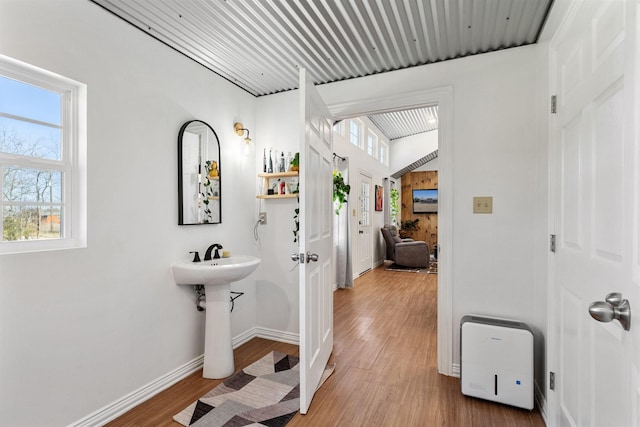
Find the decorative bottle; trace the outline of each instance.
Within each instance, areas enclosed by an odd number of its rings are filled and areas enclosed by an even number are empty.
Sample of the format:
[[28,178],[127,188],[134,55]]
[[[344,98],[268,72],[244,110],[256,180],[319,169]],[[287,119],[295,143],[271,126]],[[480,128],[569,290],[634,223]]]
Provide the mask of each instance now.
[[266,151],[266,148],[264,148],[263,151],[263,172],[266,173],[267,171]]

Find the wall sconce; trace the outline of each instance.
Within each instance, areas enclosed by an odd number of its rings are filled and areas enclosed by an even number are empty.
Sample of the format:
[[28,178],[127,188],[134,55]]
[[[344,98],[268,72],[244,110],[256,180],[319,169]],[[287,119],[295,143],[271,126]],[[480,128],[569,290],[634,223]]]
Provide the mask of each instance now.
[[242,151],[244,155],[249,155],[255,152],[255,145],[249,136],[250,130],[243,127],[242,123],[238,122],[234,124],[234,131],[237,135],[243,137],[246,130],[246,136],[244,139],[244,145]]

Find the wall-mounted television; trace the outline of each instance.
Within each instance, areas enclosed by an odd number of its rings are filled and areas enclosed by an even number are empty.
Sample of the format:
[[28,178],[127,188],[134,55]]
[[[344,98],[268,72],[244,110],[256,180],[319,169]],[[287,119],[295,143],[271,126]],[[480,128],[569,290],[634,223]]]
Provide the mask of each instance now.
[[414,214],[429,213],[438,213],[438,189],[412,189],[413,211]]

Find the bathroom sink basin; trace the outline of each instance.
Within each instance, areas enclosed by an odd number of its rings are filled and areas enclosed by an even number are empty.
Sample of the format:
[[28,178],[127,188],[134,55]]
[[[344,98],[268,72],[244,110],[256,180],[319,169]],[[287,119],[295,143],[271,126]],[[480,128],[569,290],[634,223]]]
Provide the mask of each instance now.
[[172,266],[172,271],[175,282],[179,285],[217,285],[228,284],[243,279],[256,270],[261,260],[259,258],[251,256],[232,256],[232,257],[216,259],[194,263],[189,261],[177,263]]
[[204,285],[206,306],[205,333],[205,346],[203,368],[203,377],[213,379],[227,378],[235,372],[231,332],[230,297],[230,283],[245,278],[257,269],[261,259],[251,256],[231,256],[233,257],[214,259],[209,261],[193,262],[187,261],[174,264],[171,269],[176,285]]

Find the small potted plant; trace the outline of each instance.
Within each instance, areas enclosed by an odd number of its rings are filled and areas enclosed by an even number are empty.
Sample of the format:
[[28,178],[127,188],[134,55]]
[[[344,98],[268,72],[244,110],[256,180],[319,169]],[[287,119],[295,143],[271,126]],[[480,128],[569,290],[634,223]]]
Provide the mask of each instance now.
[[401,221],[401,228],[399,231],[400,237],[403,238],[412,237],[413,232],[419,230],[419,218],[412,220],[410,219]]
[[299,152],[296,152],[293,158],[291,159],[290,164],[291,165],[290,170],[293,171],[299,171]]

